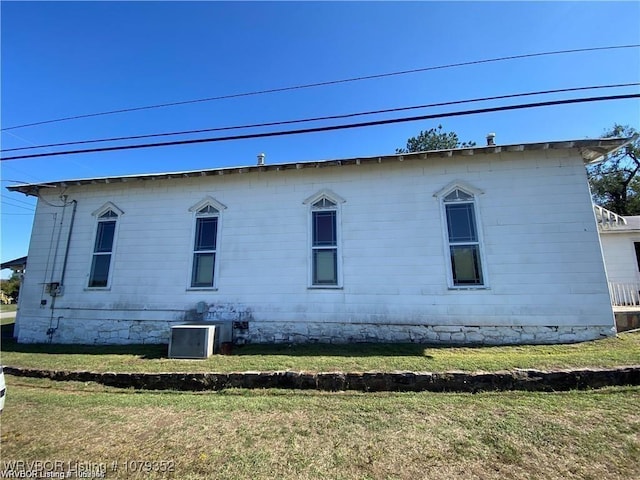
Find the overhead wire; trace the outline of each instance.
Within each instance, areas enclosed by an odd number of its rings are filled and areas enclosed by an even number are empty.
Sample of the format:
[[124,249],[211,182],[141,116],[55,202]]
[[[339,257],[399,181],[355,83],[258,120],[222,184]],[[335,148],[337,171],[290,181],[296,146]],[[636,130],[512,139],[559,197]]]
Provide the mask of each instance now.
[[281,131],[199,139],[179,140],[168,142],[161,142],[96,148],[42,153],[0,158],[0,161],[14,160],[86,153],[91,153],[124,150],[182,145],[270,137],[321,132],[347,129],[415,121],[468,115],[513,110],[590,102],[640,98],[640,94],[626,94],[622,95],[614,95],[560,100],[503,106],[471,110],[451,112],[364,122],[353,124],[347,124]]
[[26,185],[30,183],[20,180],[2,179],[1,178],[0,182],[21,183]]
[[127,108],[58,118],[1,128],[0,131],[4,131],[46,124],[92,117],[146,110],[182,105],[206,102],[274,93],[347,83],[430,71],[467,66],[528,58],[566,54],[620,49],[637,48],[640,44],[621,45],[572,49],[515,55],[486,59],[440,65],[371,75],[291,86],[253,91],[182,101]]
[[2,206],[6,205],[15,208],[19,208],[31,211],[35,211],[35,208],[31,208],[17,204],[7,203],[7,201],[2,201]]
[[11,201],[20,203],[25,204],[31,207],[32,207],[36,206],[32,203],[16,198],[10,196],[5,194],[0,194],[1,197]]
[[139,139],[146,138],[183,135],[210,132],[252,128],[283,125],[328,120],[332,120],[387,113],[437,107],[504,99],[538,95],[542,95],[590,90],[638,86],[640,82],[577,87],[511,94],[478,98],[419,105],[345,114],[281,121],[202,129],[139,135],[64,142],[6,149],[0,150],[0,153],[27,150],[65,146]]

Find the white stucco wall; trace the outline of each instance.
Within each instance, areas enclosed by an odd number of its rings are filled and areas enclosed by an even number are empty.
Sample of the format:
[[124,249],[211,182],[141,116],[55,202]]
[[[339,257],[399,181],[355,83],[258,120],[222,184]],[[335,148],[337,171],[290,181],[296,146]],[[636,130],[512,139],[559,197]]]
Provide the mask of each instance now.
[[[577,150],[540,150],[360,165],[138,181],[68,187],[64,194],[77,205],[62,296],[54,299],[44,292],[44,283],[60,279],[71,212],[39,201],[29,253],[29,266],[21,293],[20,342],[139,343],[168,341],[169,325],[199,318],[195,311],[197,302],[205,302],[226,319],[248,320],[249,328],[235,333],[244,340],[261,342],[320,341],[390,341],[513,343],[542,343],[583,340],[613,334],[613,317],[584,167]],[[449,287],[440,204],[433,194],[457,179],[482,191],[476,201],[483,235],[484,273],[488,281],[487,289],[453,290]],[[330,189],[345,200],[341,207],[342,289],[309,289],[309,211],[303,200],[323,189]],[[226,206],[220,218],[217,291],[196,291],[188,289],[193,243],[194,216],[188,209],[209,195]],[[109,290],[86,289],[97,220],[91,213],[109,201],[125,212],[119,219]],[[58,189],[42,191],[48,203],[60,203]],[[58,226],[64,214],[63,224],[58,245]]]

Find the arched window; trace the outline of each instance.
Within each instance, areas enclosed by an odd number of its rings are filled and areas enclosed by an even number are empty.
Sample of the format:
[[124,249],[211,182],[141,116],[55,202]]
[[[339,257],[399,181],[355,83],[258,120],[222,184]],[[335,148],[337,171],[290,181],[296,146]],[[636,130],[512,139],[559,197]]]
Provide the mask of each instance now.
[[450,287],[477,287],[486,285],[485,276],[483,272],[482,251],[482,241],[478,223],[476,196],[480,192],[472,188],[456,184],[446,189],[439,195],[441,199],[445,228],[450,271]]
[[304,203],[310,206],[310,238],[311,242],[310,249],[310,286],[315,287],[339,287],[341,283],[340,238],[339,204],[345,202],[342,198],[328,190],[324,190],[308,198]]
[[191,288],[215,288],[216,268],[218,257],[218,244],[220,213],[226,207],[212,198],[208,197],[190,209],[194,212],[195,222],[195,227],[191,276],[190,284]]
[[110,202],[92,213],[97,219],[97,225],[88,284],[88,288],[106,288],[109,286],[110,274],[112,267],[112,260],[114,251],[117,221],[119,217],[123,212]]

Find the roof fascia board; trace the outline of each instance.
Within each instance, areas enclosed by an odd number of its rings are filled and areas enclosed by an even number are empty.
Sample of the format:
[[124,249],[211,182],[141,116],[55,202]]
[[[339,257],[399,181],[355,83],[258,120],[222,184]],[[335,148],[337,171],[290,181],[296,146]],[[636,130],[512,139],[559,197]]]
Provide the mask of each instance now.
[[472,156],[483,154],[495,154],[503,152],[556,149],[578,149],[585,163],[594,163],[634,141],[638,138],[637,134],[629,138],[589,139],[551,142],[540,142],[525,144],[497,145],[428,151],[405,154],[398,154],[368,157],[359,157],[318,161],[299,161],[284,163],[216,168],[212,169],[131,175],[111,177],[104,177],[57,181],[33,184],[14,185],[6,187],[9,191],[17,191],[27,195],[38,196],[39,188],[55,188],[96,184],[103,183],[107,184],[128,182],[134,180],[158,180],[238,173],[273,171],[280,171],[290,169],[330,167],[399,161],[424,159],[438,157],[450,157],[459,155]]

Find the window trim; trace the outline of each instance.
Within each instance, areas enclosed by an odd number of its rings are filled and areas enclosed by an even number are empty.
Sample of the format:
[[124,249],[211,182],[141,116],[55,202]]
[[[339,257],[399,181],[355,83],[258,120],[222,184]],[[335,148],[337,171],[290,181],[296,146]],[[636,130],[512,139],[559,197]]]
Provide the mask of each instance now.
[[[343,289],[342,247],[341,208],[341,204],[345,202],[343,198],[328,189],[322,189],[304,200],[303,203],[308,209],[307,219],[308,224],[307,228],[308,234],[307,249],[308,269],[307,289],[330,290]],[[321,211],[335,211],[336,244],[335,247],[318,246],[313,246],[314,218],[314,212]],[[314,252],[318,250],[336,249],[336,284],[328,284],[314,283]],[[333,207],[325,207],[317,208],[312,205],[324,199],[333,203]]]
[[[222,213],[227,207],[212,197],[208,196],[188,209],[192,214],[192,223],[190,239],[188,275],[186,281],[187,291],[218,291],[218,284],[220,259],[221,241]],[[196,253],[214,253],[214,260],[213,281],[211,286],[193,286],[193,278]],[[195,242],[198,222],[202,218],[217,218],[216,235],[216,246],[215,250],[205,250],[197,251]],[[210,206],[217,211],[216,213],[204,214],[199,215],[199,211]]]
[[637,278],[639,273],[640,275],[640,240],[638,240],[634,238],[632,241],[634,253],[635,254],[637,267],[635,272]]
[[[89,264],[85,289],[93,291],[100,290],[110,290],[112,283],[118,235],[120,224],[120,220],[124,212],[111,202],[108,202],[90,214],[95,217],[94,229],[91,246],[91,259]],[[105,286],[90,286],[93,268],[95,255],[103,256],[108,254],[110,255],[109,266],[107,276],[107,281]],[[115,223],[111,248],[110,252],[96,252],[96,242],[98,238],[99,225],[106,222],[113,222]],[[115,218],[112,217],[101,219],[101,217],[110,211],[115,214]]]
[[[480,212],[480,203],[479,198],[484,192],[462,181],[457,181],[449,184],[433,195],[438,199],[440,209],[441,223],[441,227],[443,242],[443,250],[447,275],[447,284],[449,290],[481,290],[490,288],[487,264],[485,254],[485,249],[484,237]],[[471,284],[455,285],[452,264],[451,246],[460,245],[473,245],[477,245],[479,250],[480,272],[482,284]],[[474,216],[477,241],[473,242],[450,242],[449,235],[449,227],[446,206],[448,204],[471,204]],[[444,198],[455,190],[459,190],[473,197],[469,200],[463,200],[459,202],[446,202]]]

